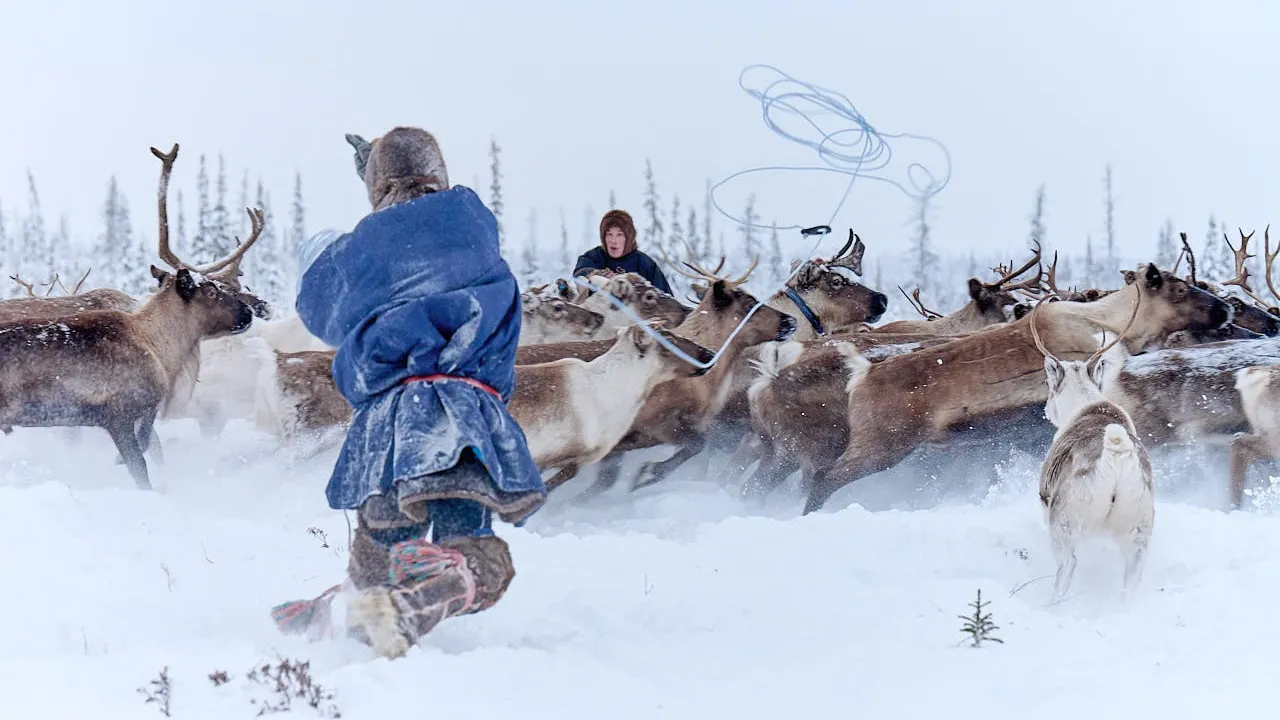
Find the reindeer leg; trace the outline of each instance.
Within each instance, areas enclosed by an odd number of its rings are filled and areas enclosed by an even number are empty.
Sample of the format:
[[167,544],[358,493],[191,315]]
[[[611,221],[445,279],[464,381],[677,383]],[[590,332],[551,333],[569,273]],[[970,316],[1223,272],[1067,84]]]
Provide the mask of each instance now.
[[1057,564],[1053,600],[1059,600],[1064,597],[1071,583],[1077,562],[1075,551],[1075,534],[1072,527],[1065,521],[1058,519],[1052,521],[1050,533],[1052,550]]
[[1260,435],[1239,433],[1234,436],[1230,443],[1229,467],[1230,489],[1230,509],[1240,510],[1248,471],[1254,463],[1272,457],[1271,449],[1264,436]]
[[652,485],[664,479],[672,472],[685,462],[704,450],[706,443],[706,436],[700,433],[696,433],[686,437],[687,442],[680,447],[675,454],[665,460],[657,462],[644,462],[631,486],[632,491]]
[[772,442],[764,442],[760,462],[755,471],[743,486],[740,492],[740,498],[744,500],[751,499],[762,499],[777,489],[787,477],[799,468],[799,464],[792,458],[782,458]]
[[807,515],[821,509],[830,496],[845,486],[870,475],[889,469],[903,460],[926,439],[921,433],[902,430],[877,435],[873,428],[868,428],[866,432],[869,436],[882,442],[888,439],[892,443],[886,447],[869,444],[868,448],[858,442],[859,437],[864,437],[862,429],[856,427],[851,429],[849,446],[831,469],[815,471],[809,485],[809,494],[803,514]]
[[1147,552],[1151,530],[1150,526],[1144,525],[1134,529],[1129,535],[1122,539],[1121,546],[1125,554],[1125,567],[1123,581],[1122,597],[1127,601],[1131,597],[1133,590],[1141,578]]
[[578,473],[580,467],[576,464],[569,464],[560,469],[554,476],[545,482],[545,486],[548,492],[550,492],[566,482],[574,478]]
[[135,436],[144,455],[150,452],[153,460],[158,464],[164,465],[164,456],[160,440],[154,426],[156,413],[152,412],[149,416],[143,418],[138,421]]
[[592,499],[611,489],[616,483],[621,473],[622,458],[624,453],[615,451],[598,462],[598,473],[597,478],[593,484],[575,498],[580,501]]
[[132,422],[113,423],[106,428],[117,448],[124,463],[139,488],[148,490],[152,489],[148,476],[146,462],[136,434]]

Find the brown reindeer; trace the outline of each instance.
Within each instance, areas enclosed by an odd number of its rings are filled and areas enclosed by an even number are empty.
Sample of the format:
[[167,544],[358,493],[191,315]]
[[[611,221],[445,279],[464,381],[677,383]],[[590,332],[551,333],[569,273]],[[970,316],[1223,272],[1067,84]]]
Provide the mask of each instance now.
[[949,315],[931,318],[928,310],[921,304],[918,310],[925,318],[924,320],[904,320],[892,322],[870,329],[871,333],[918,333],[942,336],[958,336],[990,326],[1006,322],[1010,319],[1009,310],[1020,301],[1014,293],[1022,289],[1037,294],[1042,291],[1040,271],[1034,278],[1011,284],[1013,280],[1040,263],[1042,249],[1037,244],[1032,258],[1019,268],[1004,271],[995,282],[985,283],[975,277],[968,280],[969,303]]
[[[862,332],[882,317],[888,306],[887,296],[856,281],[861,276],[865,245],[859,236],[850,229],[848,240],[842,248],[829,259],[814,258],[793,269],[793,275],[781,290],[772,295],[766,305],[795,317],[798,328],[789,342],[809,341],[820,337],[833,337],[850,332]],[[714,449],[738,448],[729,464],[723,468],[726,473],[742,472],[739,463],[749,463],[743,443],[750,440],[750,414],[748,389],[756,375],[755,366],[762,353],[777,352],[773,345],[766,344],[744,349],[734,367],[728,398],[708,437],[708,447]]]
[[[139,488],[151,487],[143,452],[151,441],[154,421],[172,393],[175,382],[203,339],[241,332],[248,328],[254,316],[249,307],[235,296],[195,273],[169,253],[173,273],[151,266],[160,288],[133,313],[111,310],[90,311],[53,319],[19,320],[0,324],[0,356],[6,357],[5,372],[0,374],[0,427],[102,427],[109,433]],[[167,155],[152,147],[151,152],[163,162],[159,197],[161,212],[161,257],[167,257],[167,217],[165,210],[167,180],[179,147],[175,145]]]
[[948,342],[955,338],[920,334],[910,335],[892,335],[877,333],[847,333],[824,340],[801,342],[791,341],[762,349],[755,364],[757,374],[748,391],[749,412],[753,431],[727,464],[727,474],[737,477],[756,459],[760,461],[755,471],[741,488],[742,498],[760,498],[771,492],[796,470],[803,470],[807,478],[821,468],[833,466],[845,446],[849,431],[847,412],[847,366],[842,346],[853,346],[868,362],[877,363],[895,356]]
[[[926,442],[944,442],[955,429],[978,424],[1046,402],[1042,355],[1028,335],[1028,317],[973,333],[942,344],[890,358],[875,364],[853,357],[847,409],[850,430],[844,451],[833,467],[818,469],[811,482],[805,514],[820,509],[833,492],[863,477],[893,467]],[[1058,357],[1068,360],[1087,358],[1099,347],[1095,336],[1099,328],[1117,332],[1141,292],[1143,310],[1122,340],[1131,355],[1157,348],[1172,331],[1217,328],[1231,319],[1228,303],[1151,264],[1143,264],[1126,287],[1092,303],[1062,301],[1043,304],[1042,331],[1046,346]]]
[[[607,454],[630,429],[654,388],[670,380],[703,376],[709,369],[691,364],[655,340],[644,328],[633,326],[618,330],[619,338],[607,351],[589,361],[571,357],[530,365],[516,365],[516,384],[509,405],[510,412],[524,430],[534,460],[541,469],[561,468],[546,484],[550,491],[576,476],[580,467],[597,462]],[[700,364],[709,363],[715,354],[701,345],[657,326],[649,328]]]
[[16,276],[10,278],[26,289],[27,297],[0,301],[0,322],[8,322],[23,319],[55,318],[91,310],[116,310],[129,312],[137,308],[138,302],[135,298],[118,290],[105,288],[92,290],[83,293],[73,292],[63,296],[50,296],[54,283],[49,283],[50,290],[43,296],[36,295],[32,286]]
[[261,357],[263,370],[256,385],[256,407],[259,425],[286,441],[307,434],[312,434],[349,424],[353,414],[353,408],[339,391],[332,377],[333,350],[289,352],[275,350],[263,338],[246,338],[245,350]]

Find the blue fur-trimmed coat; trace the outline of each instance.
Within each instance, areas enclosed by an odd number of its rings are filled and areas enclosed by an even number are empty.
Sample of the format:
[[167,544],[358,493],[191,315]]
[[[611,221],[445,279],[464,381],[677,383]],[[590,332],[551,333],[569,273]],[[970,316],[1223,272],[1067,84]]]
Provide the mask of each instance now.
[[[521,328],[521,304],[517,282],[499,251],[496,219],[471,188],[457,186],[367,215],[349,234],[318,236],[305,249],[296,309],[307,330],[337,349],[332,374],[338,389],[354,408],[354,417],[326,490],[331,508],[354,509],[373,493],[391,493],[395,482],[451,469],[464,447],[471,447],[490,475],[486,500],[506,518],[521,521],[545,499],[546,490],[523,433],[505,407],[515,383],[515,355]],[[469,377],[496,389],[502,399],[459,381],[402,383],[408,378],[434,374]],[[474,498],[475,488],[457,488]],[[439,479],[448,487],[448,474]]]

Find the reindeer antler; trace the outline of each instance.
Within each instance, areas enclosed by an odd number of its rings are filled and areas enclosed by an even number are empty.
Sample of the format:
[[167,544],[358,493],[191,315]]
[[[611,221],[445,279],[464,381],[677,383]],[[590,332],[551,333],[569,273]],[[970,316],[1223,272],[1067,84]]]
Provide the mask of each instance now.
[[1036,319],[1041,305],[1049,299],[1048,294],[1039,300],[1033,307],[1029,315],[1029,326],[1033,341],[1035,345],[1042,355],[1060,364],[1061,362],[1057,357],[1047,350],[1039,335],[1036,324]]
[[1189,278],[1192,285],[1197,285],[1196,274],[1196,263],[1194,253],[1189,243],[1186,232],[1180,232],[1180,236],[1183,248],[1181,252],[1172,272],[1176,275],[1178,267],[1184,255],[1188,260],[1189,268]]
[[1027,290],[1030,295],[1032,290],[1043,291],[1041,286],[1042,270],[1038,270],[1034,279],[1030,279],[1011,285],[1007,285],[1010,281],[1026,272],[1034,266],[1041,265],[1042,261],[1042,248],[1038,238],[1034,243],[1034,253],[1031,259],[1018,268],[1001,272],[1003,265],[998,265],[995,271],[1001,275],[997,282],[984,284],[991,290],[1004,290],[1010,292],[1018,290]]
[[[81,287],[93,268],[90,268],[67,294],[73,296],[78,294]],[[66,290],[65,285],[63,287],[64,293]]]
[[944,317],[943,315],[927,308],[923,303],[920,296],[922,290],[917,286],[909,297],[905,291],[899,284],[898,288],[913,308],[919,314],[926,320],[930,321]]
[[863,276],[862,261],[865,251],[865,245],[861,239],[851,228],[849,232],[849,238],[840,251],[827,261],[819,261],[819,264],[829,267],[846,267],[859,277]]
[[1085,366],[1092,374],[1094,366],[1102,356],[1106,354],[1112,348],[1129,332],[1129,328],[1133,327],[1133,321],[1138,319],[1138,308],[1142,307],[1142,292],[1138,291],[1137,297],[1133,302],[1133,311],[1129,316],[1129,322],[1125,323],[1124,329],[1117,333],[1115,337],[1111,338],[1112,341],[1101,347],[1085,361]]
[[25,289],[28,296],[31,297],[38,297],[35,293],[33,283],[26,282],[20,278],[20,274],[16,274],[8,277],[21,287]]
[[1238,229],[1241,236],[1241,243],[1239,249],[1230,243],[1229,236],[1224,231],[1224,239],[1233,252],[1235,263],[1235,276],[1221,284],[1225,286],[1234,285],[1241,289],[1245,294],[1263,307],[1268,307],[1268,303],[1255,293],[1253,289],[1249,284],[1249,271],[1246,264],[1248,259],[1257,256],[1247,253],[1247,245],[1254,233],[1244,234],[1242,230]]
[[1276,250],[1272,252],[1269,239],[1269,222],[1264,232],[1265,277],[1268,288],[1272,295],[1278,300],[1280,300],[1280,292],[1277,292],[1273,279],[1273,268],[1275,261],[1280,254],[1280,243],[1278,243]]
[[48,288],[45,293],[45,297],[51,297],[56,286],[61,286],[60,275],[56,272],[55,272],[52,280],[47,283],[42,283],[42,285]]
[[251,220],[252,230],[250,237],[245,241],[238,244],[234,251],[224,258],[199,266],[189,264],[179,258],[173,251],[170,244],[167,208],[167,191],[170,175],[180,147],[176,142],[169,153],[163,153],[154,147],[150,147],[151,153],[161,160],[162,168],[158,191],[158,217],[159,221],[158,244],[158,256],[175,271],[183,269],[209,276],[217,274],[218,279],[232,280],[239,276],[239,262],[246,252],[259,238],[264,227],[263,210],[255,208],[245,208]]

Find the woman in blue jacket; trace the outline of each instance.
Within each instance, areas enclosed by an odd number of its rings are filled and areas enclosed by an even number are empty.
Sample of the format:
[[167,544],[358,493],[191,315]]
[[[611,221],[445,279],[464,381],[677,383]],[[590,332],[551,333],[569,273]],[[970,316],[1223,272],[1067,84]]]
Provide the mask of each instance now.
[[295,307],[308,330],[337,350],[333,364],[334,383],[354,408],[353,419],[325,492],[331,508],[358,511],[346,581],[315,600],[285,603],[272,612],[283,630],[323,634],[330,628],[329,602],[340,590],[347,601],[347,631],[385,657],[398,657],[444,618],[485,610],[500,599],[515,574],[506,542],[492,533],[492,516],[518,525],[543,504],[547,493],[522,431],[505,407],[514,386],[515,355],[522,322],[518,283],[499,251],[496,219],[471,188],[449,185],[446,168],[435,138],[422,129],[398,127],[371,142],[352,134],[357,171],[366,185],[372,210],[349,234],[321,234],[300,251],[303,268]]

